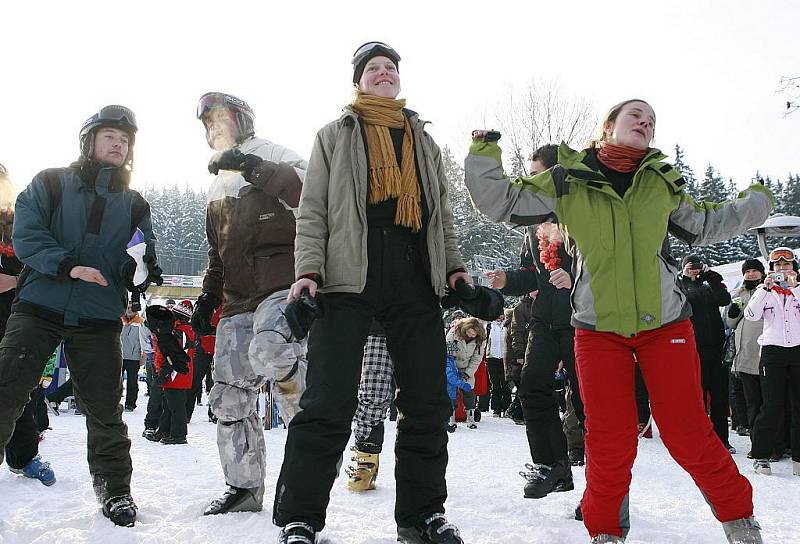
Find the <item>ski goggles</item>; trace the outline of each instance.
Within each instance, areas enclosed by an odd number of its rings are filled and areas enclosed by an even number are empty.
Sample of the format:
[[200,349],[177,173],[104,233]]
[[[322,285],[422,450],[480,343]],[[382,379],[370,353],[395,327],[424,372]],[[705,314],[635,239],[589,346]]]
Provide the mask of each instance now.
[[783,260],[787,262],[791,262],[795,260],[794,254],[792,250],[788,248],[779,248],[772,251],[769,256],[769,261],[773,263]]
[[103,108],[96,114],[92,117],[91,121],[95,123],[111,122],[124,123],[136,130],[137,126],[135,115],[129,108],[118,105],[110,105]]
[[372,53],[380,52],[396,63],[402,59],[392,47],[382,42],[374,41],[372,42],[368,42],[360,46],[353,55],[351,63],[356,66],[367,57],[378,56]]
[[232,107],[241,110],[252,111],[246,102],[234,96],[219,92],[210,92],[203,95],[198,102],[196,118],[202,120],[208,111],[215,108],[224,107]]

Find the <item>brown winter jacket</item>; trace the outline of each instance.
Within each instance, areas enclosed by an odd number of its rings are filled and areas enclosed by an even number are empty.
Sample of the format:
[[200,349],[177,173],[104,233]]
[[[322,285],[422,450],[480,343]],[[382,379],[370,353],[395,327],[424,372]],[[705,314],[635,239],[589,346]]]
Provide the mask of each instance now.
[[244,154],[256,154],[264,159],[245,180],[238,172],[221,171],[209,189],[206,228],[209,247],[209,263],[203,283],[203,291],[225,299],[223,317],[254,311],[260,302],[276,291],[289,288],[294,280],[294,254],[295,218],[292,209],[298,205],[306,163],[292,151],[267,141],[251,137],[238,147]]
[[[367,268],[367,220],[366,216],[368,181],[367,157],[358,117],[349,105],[339,119],[325,126],[318,132],[311,155],[307,177],[304,183],[297,220],[297,240],[295,254],[295,277],[319,275],[323,292],[341,292],[360,293],[366,284]],[[432,287],[439,296],[444,296],[448,273],[465,269],[459,253],[458,241],[453,228],[453,219],[447,196],[447,183],[439,147],[424,130],[424,124],[414,112],[404,110],[411,124],[423,196],[429,217],[425,231]]]

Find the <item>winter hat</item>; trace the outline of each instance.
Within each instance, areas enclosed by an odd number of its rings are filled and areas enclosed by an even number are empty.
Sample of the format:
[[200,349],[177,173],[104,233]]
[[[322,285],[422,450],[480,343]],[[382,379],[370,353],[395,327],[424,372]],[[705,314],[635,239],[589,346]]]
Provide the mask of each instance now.
[[774,271],[774,263],[781,260],[792,263],[793,269],[796,273],[798,270],[798,261],[792,249],[785,246],[774,248],[770,253],[769,258],[769,269]]
[[171,309],[176,319],[190,319],[192,315],[192,310],[190,306],[186,306],[183,302],[177,304],[173,307]]
[[742,267],[742,275],[748,270],[754,269],[760,271],[763,276],[765,273],[765,269],[763,263],[759,259],[755,258],[748,258],[743,262]]
[[359,46],[355,52],[351,61],[354,67],[353,80],[354,85],[359,83],[366,65],[369,60],[377,56],[384,56],[393,61],[399,72],[399,62],[401,58],[397,52],[390,46],[382,42],[372,41]]
[[682,259],[681,268],[685,267],[687,263],[691,263],[694,265],[701,265],[703,261],[701,257],[695,254],[688,254]]
[[165,301],[165,306],[169,307],[171,306],[175,306],[176,303],[175,300],[170,298]]

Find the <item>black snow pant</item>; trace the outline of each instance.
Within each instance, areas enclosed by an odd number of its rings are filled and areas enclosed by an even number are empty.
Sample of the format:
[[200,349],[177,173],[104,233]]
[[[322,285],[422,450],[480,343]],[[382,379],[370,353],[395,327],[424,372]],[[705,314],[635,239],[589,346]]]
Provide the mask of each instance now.
[[[761,348],[761,362],[763,403],[751,433],[752,441],[752,456],[756,459],[770,458],[776,444],[783,442],[784,428],[782,422],[791,420],[791,428],[792,460],[800,462],[800,346],[790,348],[768,345]],[[785,418],[786,403],[791,401],[791,418]]]
[[0,446],[4,451],[14,431],[16,422],[37,385],[48,360],[59,343],[63,341],[75,393],[80,399],[80,407],[86,417],[88,465],[98,497],[102,499],[130,493],[130,482],[132,467],[127,427],[122,420],[122,407],[119,402],[122,394],[122,363],[120,337],[121,326],[65,326],[25,312],[16,312],[9,318],[5,335],[0,343]]
[[193,360],[193,375],[192,388],[187,391],[186,397],[185,408],[187,420],[191,420],[198,399],[202,398],[203,383],[207,376],[213,357],[212,355],[200,350],[196,350]]
[[139,386],[138,381],[138,375],[140,364],[138,360],[123,360],[123,371],[126,375],[126,388],[125,407],[130,408],[135,408],[137,402]]
[[731,428],[736,429],[740,427],[750,428],[747,411],[747,404],[744,392],[744,386],[738,373],[729,372],[729,380],[730,394],[729,398],[731,409]]
[[711,419],[715,432],[725,446],[729,446],[729,429],[728,425],[729,405],[729,368],[722,363],[722,346],[715,346],[698,346],[698,353],[700,357],[701,369],[701,382],[706,410]]
[[645,383],[638,362],[634,367],[635,375],[635,396],[637,408],[637,416],[639,424],[645,425],[649,422],[651,415],[649,400],[649,393]]
[[490,406],[493,412],[505,412],[509,407],[511,403],[511,392],[505,378],[505,370],[503,360],[500,358],[487,357],[486,361],[490,390]]
[[159,428],[159,423],[162,415],[162,411],[166,409],[166,404],[164,400],[164,393],[160,385],[153,383],[150,392],[150,396],[148,397],[147,410],[144,421],[144,425],[145,429],[154,430]]
[[532,459],[535,464],[553,465],[556,461],[567,458],[567,440],[564,432],[554,391],[555,373],[561,360],[568,375],[573,392],[572,397],[573,406],[581,427],[585,418],[575,366],[574,345],[574,328],[552,329],[546,323],[534,322],[530,333],[528,346],[522,371],[519,393],[525,420],[527,436]]
[[35,400],[31,399],[25,406],[23,412],[17,420],[14,431],[10,439],[5,448],[6,461],[11,468],[18,469],[22,469],[38,454],[39,436],[39,432],[35,415]]
[[757,416],[761,408],[763,401],[760,375],[756,375],[740,372],[739,377],[742,383],[747,412],[746,426],[752,430]]
[[158,427],[160,432],[173,438],[179,439],[186,438],[187,432],[186,399],[188,390],[166,388],[161,390],[163,391],[163,402],[161,414]]
[[279,527],[295,521],[306,522],[319,532],[324,526],[331,488],[337,473],[337,465],[347,444],[356,407],[365,343],[375,317],[386,331],[388,349],[395,366],[396,404],[399,413],[395,449],[395,472],[396,486],[395,519],[399,526],[411,526],[433,513],[443,512],[447,494],[445,476],[448,460],[446,422],[450,412],[445,373],[446,351],[439,301],[431,286],[426,264],[420,255],[418,237],[398,228],[369,228],[366,285],[361,293],[325,293],[326,315],[313,323],[308,342],[307,388],[300,401],[300,411],[289,424],[283,463],[276,487],[273,520]]

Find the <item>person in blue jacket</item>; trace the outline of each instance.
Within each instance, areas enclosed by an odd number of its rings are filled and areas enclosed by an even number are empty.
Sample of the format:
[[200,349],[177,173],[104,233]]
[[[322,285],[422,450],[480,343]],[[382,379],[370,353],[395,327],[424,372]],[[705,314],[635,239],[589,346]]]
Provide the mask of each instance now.
[[[80,159],[66,168],[47,169],[38,174],[16,200],[13,247],[24,267],[17,280],[17,293],[0,347],[0,459],[32,390],[36,387],[49,356],[63,340],[74,389],[87,420],[88,464],[94,487],[104,515],[117,525],[133,526],[137,508],[130,495],[131,463],[130,442],[119,402],[122,394],[121,319],[128,302],[127,291],[143,290],[149,281],[160,281],[148,202],[129,186],[137,127],[133,111],[122,106],[106,106],[84,123],[80,132]],[[137,263],[125,250],[137,227],[142,231],[146,246],[147,280],[137,286],[132,285]]]
[[[447,385],[447,389],[448,395],[451,401],[452,408],[452,412],[447,425],[448,432],[455,432],[457,426],[455,417],[457,394],[458,389],[468,392],[472,392],[472,386],[463,378],[463,374],[458,369],[456,365],[454,356],[448,354],[446,367]],[[471,428],[477,428],[473,422]]]

